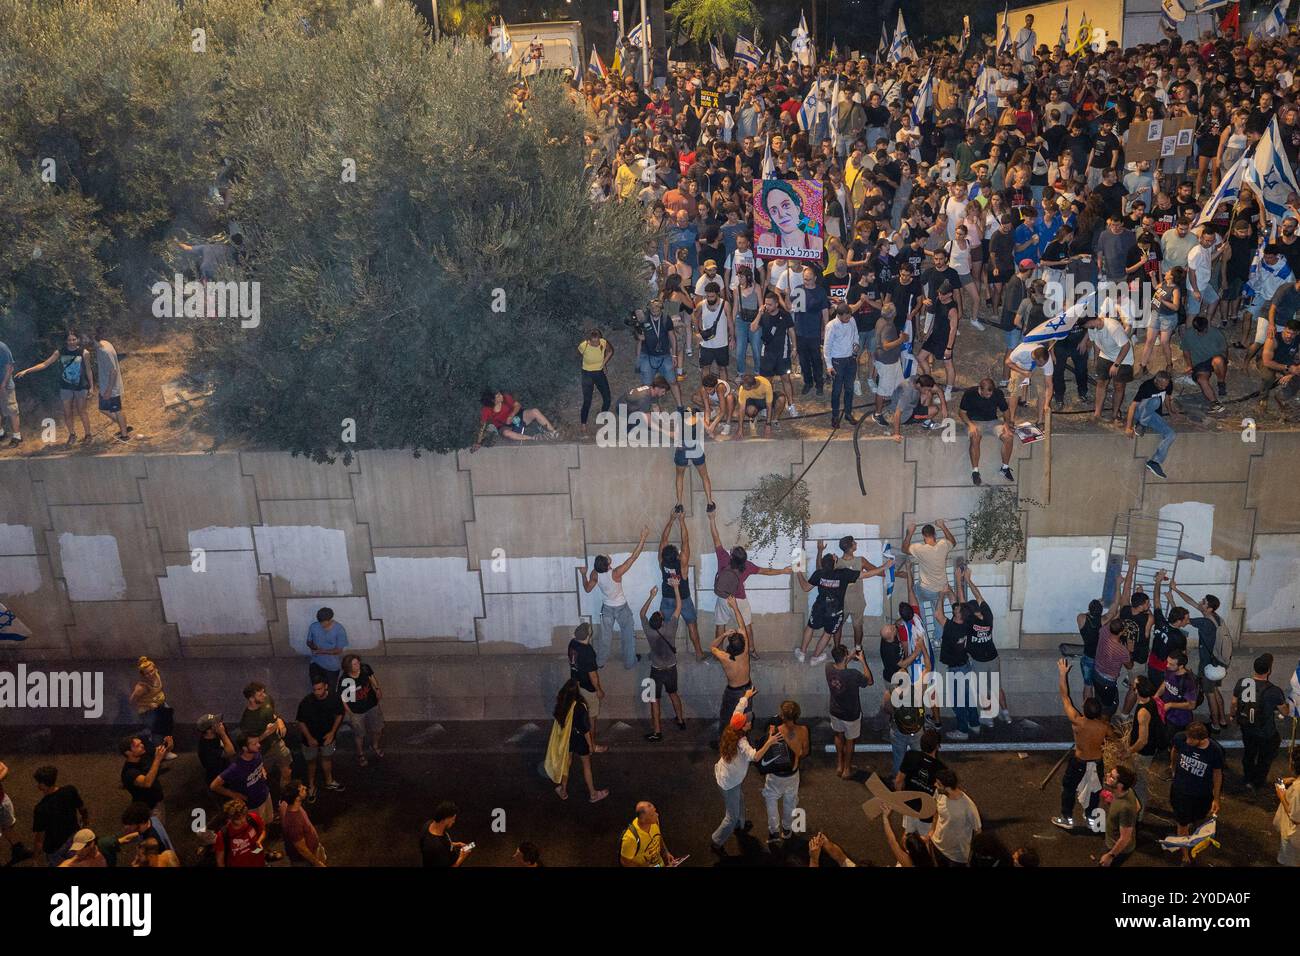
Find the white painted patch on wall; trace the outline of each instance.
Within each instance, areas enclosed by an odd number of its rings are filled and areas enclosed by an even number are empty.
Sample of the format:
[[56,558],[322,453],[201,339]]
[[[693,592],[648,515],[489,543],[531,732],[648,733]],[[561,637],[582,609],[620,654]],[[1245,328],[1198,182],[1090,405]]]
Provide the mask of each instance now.
[[1109,536],[1031,537],[1027,541],[1025,563],[1028,569],[1021,626],[1021,632],[1033,634],[1077,634],[1076,615],[1085,611],[1090,600],[1101,597],[1104,573],[1093,571],[1093,548],[1105,550],[1109,547]]
[[1254,558],[1249,562],[1241,562],[1241,578],[1237,584],[1245,590],[1246,609],[1245,629],[1249,631],[1272,631],[1295,630],[1300,612],[1300,535],[1287,534],[1283,535],[1256,535],[1254,539]]
[[361,651],[377,648],[382,643],[383,633],[380,622],[370,618],[370,610],[366,597],[316,596],[286,600],[285,617],[290,643],[294,650],[305,658],[309,655],[306,639],[308,629],[315,620],[317,611],[324,606],[330,607],[334,613],[335,620],[343,625],[347,632],[349,649]]
[[0,523],[0,556],[25,556],[37,554],[35,537],[32,527],[24,525],[13,525]]
[[258,526],[253,529],[260,568],[264,572],[284,579],[296,594],[348,595],[353,591],[345,531],[315,526],[277,526]]
[[256,560],[252,551],[212,551],[207,554],[205,571],[197,573],[189,563],[167,567],[167,574],[158,581],[166,621],[177,625],[179,636],[185,638],[213,635],[265,634],[266,620],[259,596],[259,578]]
[[203,549],[207,551],[251,551],[255,548],[252,529],[246,526],[234,527],[225,527],[211,526],[206,528],[190,531],[188,535],[188,542],[191,549]]
[[60,557],[70,601],[98,601],[121,600],[126,596],[127,587],[116,539],[111,535],[78,535],[64,531],[59,537]]
[[483,601],[477,573],[470,571],[466,559],[458,557],[375,557],[375,572],[366,575],[372,615],[382,621],[386,640],[415,640],[450,636],[466,642],[475,640],[475,618],[484,616]]
[[482,576],[483,590],[488,593],[524,593],[569,592],[575,587],[576,578],[574,568],[583,565],[578,556],[547,556],[513,557],[506,553],[497,558],[489,557],[481,559],[479,569]]
[[1214,504],[1192,501],[1164,505],[1160,510],[1159,519],[1182,522],[1183,536],[1181,550],[1201,555],[1206,561],[1183,560],[1178,563],[1176,579],[1179,584],[1216,584],[1227,589],[1235,577],[1235,563],[1211,554],[1215,513]]
[[556,650],[562,650],[567,641],[552,642],[552,628],[559,628],[567,632],[579,623],[579,615],[572,594],[490,594],[485,597],[486,617],[479,625],[479,643],[508,643],[536,649],[549,648],[556,644]]
[[0,556],[0,597],[30,594],[40,590],[42,579],[38,557],[29,555],[16,555],[12,556]]
[[[792,610],[791,593],[792,575],[762,575],[754,574],[745,580],[746,595],[753,614],[785,614]],[[715,551],[708,551],[700,555],[699,568],[699,579],[703,585],[697,594],[697,610],[712,614],[717,600],[713,592],[713,584],[717,571],[717,559]],[[783,567],[788,565],[794,543],[782,543],[775,549],[769,549],[761,554],[764,560],[760,562],[752,553],[749,559],[762,566],[772,566]],[[779,563],[772,559],[775,554],[784,555],[784,560]]]
[[[852,524],[816,523],[809,526],[809,538],[804,544],[806,575],[815,571],[816,545],[818,541],[826,541],[826,553],[840,554],[838,543],[843,536],[852,535],[857,541],[856,553],[873,564],[879,565],[882,561],[883,542],[880,537],[880,526],[861,523]],[[862,588],[867,616],[878,617],[884,614],[884,580],[879,576],[860,581],[855,587]],[[815,590],[808,594],[815,596]]]

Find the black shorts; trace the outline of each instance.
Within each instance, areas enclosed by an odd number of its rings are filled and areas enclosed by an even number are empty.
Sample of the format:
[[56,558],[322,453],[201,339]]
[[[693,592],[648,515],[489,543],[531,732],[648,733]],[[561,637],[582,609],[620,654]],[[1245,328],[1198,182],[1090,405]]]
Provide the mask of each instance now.
[[1191,373],[1194,377],[1200,374],[1213,374],[1213,357],[1211,359],[1198,363],[1192,368]]
[[746,411],[752,409],[757,413],[767,410],[767,400],[762,398],[751,398],[746,398],[745,407]]
[[100,411],[111,413],[116,413],[121,411],[122,404],[120,395],[112,398],[107,398],[100,397],[98,401],[98,407]]
[[1094,373],[1099,379],[1110,377],[1113,368],[1115,374],[1113,380],[1118,383],[1125,384],[1133,380],[1133,369],[1132,365],[1114,363],[1099,357],[1095,361]]
[[760,373],[765,377],[770,378],[789,374],[791,369],[791,362],[789,358],[782,358],[770,359],[766,356],[762,356],[760,363]]
[[991,284],[1005,284],[1010,278],[1013,272],[1003,272],[994,266],[991,271],[989,280]]
[[815,631],[821,630],[831,634],[838,632],[843,624],[844,614],[843,609],[830,609],[818,603],[814,603],[808,623],[808,627]]
[[1189,826],[1202,822],[1209,817],[1213,800],[1212,795],[1194,796],[1171,791],[1170,798],[1170,803],[1176,823],[1181,826]]
[[727,368],[729,364],[729,346],[724,346],[720,348],[701,348],[699,354],[699,363],[702,368],[711,365],[715,365],[721,368]]
[[655,699],[659,701],[665,693],[672,694],[678,693],[678,677],[677,666],[664,670],[650,669],[650,677],[653,681],[655,686]]

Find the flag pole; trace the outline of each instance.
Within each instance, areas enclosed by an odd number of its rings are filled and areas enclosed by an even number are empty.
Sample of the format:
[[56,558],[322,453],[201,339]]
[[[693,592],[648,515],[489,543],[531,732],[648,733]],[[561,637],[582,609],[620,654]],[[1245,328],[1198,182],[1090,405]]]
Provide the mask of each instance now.
[[646,0],[640,1],[641,26],[642,64],[643,84],[643,91],[648,90],[651,84],[651,68],[649,60],[648,28],[647,7]]

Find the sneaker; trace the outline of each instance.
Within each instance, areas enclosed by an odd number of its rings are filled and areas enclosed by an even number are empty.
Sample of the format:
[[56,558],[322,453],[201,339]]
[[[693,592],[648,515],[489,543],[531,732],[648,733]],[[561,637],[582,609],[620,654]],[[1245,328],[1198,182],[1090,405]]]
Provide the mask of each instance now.
[[781,840],[787,840],[791,839],[793,835],[793,831],[788,829],[783,828],[781,832]]
[[920,423],[920,427],[926,430],[936,430],[939,426],[936,422],[927,419]]
[[685,351],[685,355],[689,357],[693,355],[693,347],[687,344]]
[[168,751],[164,758],[165,761],[169,761],[177,759],[178,755],[173,751]]
[[1226,407],[1217,401],[1208,408],[1208,413],[1212,415],[1222,414],[1226,411]]
[[336,780],[325,784],[325,789],[334,792],[341,792],[345,790],[345,786]]
[[855,378],[853,385],[853,392],[855,397],[860,397],[862,394],[862,387],[860,381]]
[[1139,424],[1134,425],[1135,437],[1143,437],[1145,434],[1145,426]]
[[969,736],[974,737],[978,736],[980,732],[981,728],[980,723],[977,722],[976,724],[970,727],[968,732]]
[[1004,478],[1008,481],[1014,481],[1014,475],[1011,469],[1008,465],[1002,465],[1000,468],[1000,472],[1003,478]]
[[114,440],[123,444],[129,444],[131,440],[129,434],[118,433],[114,436]]
[[824,397],[824,387],[819,385],[816,389],[816,395],[819,397]]
[[799,663],[806,663],[806,656],[804,651],[800,648],[796,648],[794,652],[794,656]]
[[973,469],[971,473],[971,478],[973,485],[978,486],[982,485],[982,477],[978,469]]
[[815,667],[825,663],[829,658],[829,654],[823,653],[812,658],[809,662],[810,666]]
[[1012,718],[1007,708],[1001,708],[997,717],[997,720],[1008,724],[1012,724]]
[[1151,460],[1146,463],[1147,470],[1158,477],[1162,478],[1166,478],[1167,476],[1160,464],[1152,460]]
[[768,838],[768,845],[771,846],[777,844],[781,838],[781,834],[776,831],[770,831]]
[[1193,378],[1189,375],[1183,375],[1176,379],[1176,384],[1182,385],[1191,388],[1198,388],[1197,384]]
[[731,427],[729,423],[724,423],[720,429],[720,434],[724,436],[730,436]]
[[788,417],[794,418],[799,417],[799,413],[795,404],[792,401],[788,407]]
[[977,330],[982,331],[987,327],[975,316],[972,316],[970,320],[971,326]]
[[17,447],[22,443],[22,437],[10,437],[8,441],[8,447],[12,448]]
[[644,739],[649,742],[660,742],[663,738],[662,733],[658,732],[652,732],[644,735]]
[[1217,385],[1217,393],[1219,397],[1227,397],[1227,390],[1226,383],[1220,381]]
[[994,720],[991,718],[980,718],[980,724],[983,728],[990,729],[994,727]]
[[706,513],[712,513],[716,511],[716,502],[709,501],[706,507]]
[[958,741],[968,741],[970,735],[959,730],[953,730],[947,732],[946,736],[949,740]]
[[1052,824],[1064,830],[1073,830],[1076,826],[1075,822],[1072,817],[1065,817],[1057,816],[1050,819]]
[[882,414],[876,413],[871,416],[873,421],[882,428],[887,428],[889,427],[888,423]]

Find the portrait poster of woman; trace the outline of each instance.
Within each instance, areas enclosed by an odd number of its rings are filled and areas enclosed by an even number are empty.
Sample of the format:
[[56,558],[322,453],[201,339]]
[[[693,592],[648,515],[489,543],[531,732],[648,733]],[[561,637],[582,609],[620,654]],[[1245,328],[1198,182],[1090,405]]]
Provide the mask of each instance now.
[[814,180],[765,179],[754,195],[754,252],[761,258],[787,258],[801,260],[822,260],[824,239],[822,184]]

